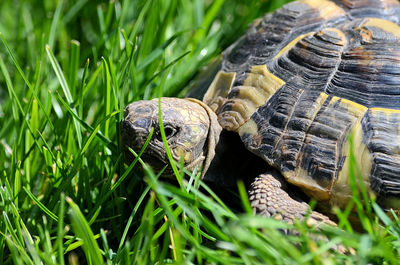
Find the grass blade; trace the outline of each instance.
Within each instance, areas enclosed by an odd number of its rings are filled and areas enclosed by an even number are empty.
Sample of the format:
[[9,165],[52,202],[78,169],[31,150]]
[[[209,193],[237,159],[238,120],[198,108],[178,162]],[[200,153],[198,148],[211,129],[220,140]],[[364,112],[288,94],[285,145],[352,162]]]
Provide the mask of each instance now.
[[88,223],[77,205],[67,196],[66,200],[70,207],[69,211],[69,215],[71,219],[72,228],[77,237],[82,239],[83,244],[82,246],[86,255],[86,258],[89,264],[103,264],[103,259],[101,255],[100,250],[95,237]]
[[58,222],[58,216],[53,213],[42,203],[38,200],[36,196],[31,193],[26,187],[23,187],[24,190],[31,199],[37,204],[40,209],[50,217],[57,222]]
[[[54,55],[51,50],[50,46],[46,44],[46,50],[54,71],[59,81],[62,88],[67,101],[69,105],[73,105],[73,99],[67,82],[59,64],[58,63]],[[77,120],[73,119],[74,124],[76,132],[77,140],[79,149],[81,148],[82,142],[81,129],[79,124]],[[71,111],[75,114],[77,114],[76,109],[72,106]]]

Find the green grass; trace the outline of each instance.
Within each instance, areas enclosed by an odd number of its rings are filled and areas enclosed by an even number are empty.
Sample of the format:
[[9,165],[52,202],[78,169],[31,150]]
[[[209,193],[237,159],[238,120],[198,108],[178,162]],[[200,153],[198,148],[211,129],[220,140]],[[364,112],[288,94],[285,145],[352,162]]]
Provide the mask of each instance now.
[[[130,165],[124,165],[119,145],[118,126],[124,106],[131,101],[156,97],[161,93],[166,96],[184,96],[197,73],[231,43],[241,35],[252,20],[282,5],[286,1],[162,0],[101,1],[82,0],[70,1],[1,1],[0,13],[0,264],[161,264],[165,263],[186,264],[335,264],[400,263],[400,222],[390,218],[374,204],[370,207],[363,206],[354,184],[355,197],[351,204],[356,206],[363,232],[356,232],[347,220],[350,207],[342,211],[337,210],[340,228],[327,227],[317,231],[300,222],[294,225],[300,232],[298,236],[284,236],[279,229],[289,228],[286,224],[246,213],[248,206],[243,191],[235,197],[243,206],[243,211],[230,209],[196,175],[182,180],[178,186],[157,179],[158,172],[152,172],[147,166],[145,174],[135,171],[135,164],[144,162],[138,159]],[[332,251],[332,246],[339,244],[355,249],[356,255],[344,255]],[[312,234],[324,234],[322,239],[310,240]],[[357,174],[356,169],[352,176],[355,181]]]

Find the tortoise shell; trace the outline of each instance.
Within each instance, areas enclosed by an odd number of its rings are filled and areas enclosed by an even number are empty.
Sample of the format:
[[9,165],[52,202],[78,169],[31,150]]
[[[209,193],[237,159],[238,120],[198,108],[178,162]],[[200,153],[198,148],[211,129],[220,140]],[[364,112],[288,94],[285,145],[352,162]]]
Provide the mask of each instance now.
[[311,197],[337,205],[345,205],[351,196],[349,181],[350,169],[349,162],[352,157],[359,166],[362,178],[368,190],[384,203],[399,209],[400,181],[400,25],[400,3],[394,0],[343,0],[339,1],[303,0],[290,3],[257,21],[251,26],[246,34],[224,52],[219,71],[214,78],[203,99],[217,114],[219,122],[224,129],[238,132],[247,148],[278,169],[288,181],[300,187]]

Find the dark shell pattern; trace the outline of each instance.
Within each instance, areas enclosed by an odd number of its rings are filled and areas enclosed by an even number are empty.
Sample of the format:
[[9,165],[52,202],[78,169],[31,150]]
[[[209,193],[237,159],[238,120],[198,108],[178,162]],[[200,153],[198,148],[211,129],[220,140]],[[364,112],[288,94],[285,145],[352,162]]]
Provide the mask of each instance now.
[[255,22],[245,35],[224,52],[221,68],[203,99],[216,113],[223,128],[238,132],[247,148],[281,171],[288,181],[297,185],[314,198],[338,205],[346,203],[352,194],[349,186],[350,156],[358,163],[363,180],[369,190],[380,202],[399,209],[400,187],[400,5],[397,0],[345,0],[337,1],[305,0],[291,3]]

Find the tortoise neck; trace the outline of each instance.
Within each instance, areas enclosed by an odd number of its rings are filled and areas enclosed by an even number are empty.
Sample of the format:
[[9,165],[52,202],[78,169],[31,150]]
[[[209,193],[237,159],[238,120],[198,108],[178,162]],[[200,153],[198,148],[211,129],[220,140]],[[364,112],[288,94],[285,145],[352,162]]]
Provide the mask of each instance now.
[[206,173],[205,174],[203,180],[212,182],[223,186],[230,187],[236,186],[239,179],[243,180],[246,183],[252,180],[258,175],[267,171],[269,167],[266,162],[246,149],[238,134],[234,132],[223,130],[215,149],[215,154]]
[[215,150],[219,140],[222,129],[218,121],[218,119],[216,115],[212,109],[207,105],[203,102],[199,100],[191,98],[187,98],[187,100],[197,103],[205,109],[208,115],[209,121],[209,128],[207,138],[207,140],[203,148],[203,153],[205,157],[202,168],[202,177],[207,172],[210,165],[215,155]]

